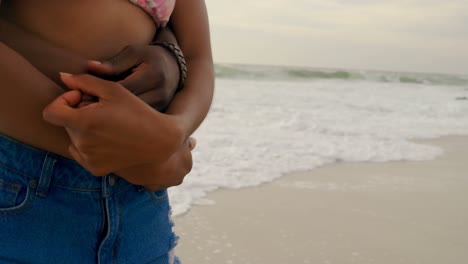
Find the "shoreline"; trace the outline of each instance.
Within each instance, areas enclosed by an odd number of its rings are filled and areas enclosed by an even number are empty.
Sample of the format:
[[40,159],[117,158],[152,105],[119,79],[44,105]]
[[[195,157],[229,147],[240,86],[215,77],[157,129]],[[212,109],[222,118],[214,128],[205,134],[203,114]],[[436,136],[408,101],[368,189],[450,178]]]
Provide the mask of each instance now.
[[434,139],[411,140],[415,142],[442,147],[445,153],[433,160],[421,161],[359,162],[355,163],[343,162],[324,166],[311,171],[291,173],[272,182],[253,187],[235,190],[216,190],[206,197],[216,203],[209,206],[195,206],[188,212],[175,217],[175,231],[182,237],[176,252],[184,263],[229,263],[233,264],[320,263],[463,263],[468,261],[468,253],[464,253],[468,245],[468,191],[468,163],[468,136],[446,136]]

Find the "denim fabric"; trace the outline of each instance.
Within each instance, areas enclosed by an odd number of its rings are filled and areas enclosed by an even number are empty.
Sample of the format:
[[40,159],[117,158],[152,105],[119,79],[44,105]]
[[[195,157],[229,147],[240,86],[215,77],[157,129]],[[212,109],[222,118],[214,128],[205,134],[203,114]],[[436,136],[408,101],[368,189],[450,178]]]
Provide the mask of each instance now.
[[173,256],[173,249],[176,244],[177,238],[172,231],[173,224],[170,217],[170,209],[167,191],[148,192],[143,187],[131,184],[113,174],[102,177],[94,177],[74,161],[25,145],[0,134],[0,263],[30,264],[73,263],[81,264],[92,263],[166,264],[179,263],[178,259]]

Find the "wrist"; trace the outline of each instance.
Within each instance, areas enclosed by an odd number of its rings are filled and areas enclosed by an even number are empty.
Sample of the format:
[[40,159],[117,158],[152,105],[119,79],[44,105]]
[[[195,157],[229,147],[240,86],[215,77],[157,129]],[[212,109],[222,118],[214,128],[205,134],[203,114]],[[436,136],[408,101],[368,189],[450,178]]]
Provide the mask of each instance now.
[[186,131],[184,128],[183,123],[181,118],[177,116],[169,115],[155,111],[153,112],[154,118],[146,120],[151,120],[153,121],[146,123],[150,126],[149,135],[152,138],[147,141],[150,142],[155,142],[154,147],[149,148],[152,153],[150,156],[154,157],[163,155],[163,158],[157,162],[163,162],[170,158],[177,150],[182,145],[186,138],[185,137]]
[[189,127],[189,123],[183,115],[168,115],[173,118],[177,128],[177,132],[181,140],[181,144],[187,140],[191,135]]
[[159,87],[166,87],[166,91],[170,92],[170,97],[172,98],[176,92],[179,82],[180,74],[178,65],[176,60],[172,54],[168,50],[161,46],[155,45],[154,48],[162,50],[161,52],[158,52],[158,60],[160,64],[161,71]]
[[184,55],[183,54],[181,50],[178,46],[177,44],[166,42],[153,42],[152,45],[159,46],[167,50],[172,56],[175,60],[177,64],[179,73],[179,78],[176,92],[180,91],[183,87],[186,79],[187,77],[187,66]]
[[170,123],[172,124],[173,128],[173,133],[175,139],[176,137],[177,141],[177,145],[178,147],[182,145],[189,136],[186,121],[183,116],[177,115],[166,115],[168,119],[171,119]]

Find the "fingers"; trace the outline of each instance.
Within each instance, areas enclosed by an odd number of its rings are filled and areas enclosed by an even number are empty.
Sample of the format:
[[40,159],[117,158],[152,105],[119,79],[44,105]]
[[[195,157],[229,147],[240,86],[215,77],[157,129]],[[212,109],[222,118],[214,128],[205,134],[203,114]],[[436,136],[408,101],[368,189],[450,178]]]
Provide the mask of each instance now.
[[179,169],[183,170],[181,172],[181,176],[183,176],[181,179],[180,184],[182,183],[186,175],[188,175],[191,171],[193,167],[193,159],[191,151],[195,148],[196,142],[197,141],[193,138],[189,138],[186,144],[188,148],[183,154],[181,158],[182,158],[182,162],[183,166]]
[[159,111],[163,110],[168,106],[174,95],[175,90],[174,91],[163,86],[164,82],[161,82],[157,75],[148,70],[144,69],[139,69],[146,67],[142,64],[129,76],[122,80],[118,82],[120,84],[153,108]]
[[80,91],[74,90],[65,93],[61,95],[57,98],[45,108],[43,112],[43,116],[44,120],[54,125],[59,126],[69,126],[73,124],[77,117],[75,106],[79,104],[81,100],[81,95]]
[[196,143],[197,143],[196,139],[192,137],[191,136],[188,140],[188,143],[190,151],[191,151],[196,147]]
[[119,53],[115,56],[109,59],[102,62],[92,61],[88,61],[88,68],[91,72],[104,75],[112,76],[116,76],[121,74],[141,63],[142,58],[141,53],[142,53],[141,48],[137,45],[130,45],[125,48]]
[[43,119],[54,125],[65,127],[74,127],[77,123],[79,112],[77,108],[81,108],[89,104],[87,100],[82,102],[83,94],[87,94],[86,98],[98,97],[100,101],[109,99],[121,88],[120,90],[124,90],[119,84],[112,82],[106,81],[90,75],[73,75],[65,73],[61,73],[60,75],[63,82],[65,84],[72,90],[61,95],[46,107],[43,112]]
[[192,152],[193,150],[196,146],[196,139],[192,137],[191,137],[186,140],[187,141],[183,144],[179,158],[180,159],[179,161],[180,165],[178,166],[180,175],[183,176],[182,179],[192,170],[193,162]]
[[116,87],[121,86],[113,82],[107,81],[87,74],[81,75],[74,75],[66,73],[60,73],[60,77],[64,84],[68,87],[73,90],[79,90],[86,94],[97,97],[101,99],[106,99],[110,97],[116,91]]
[[144,68],[144,66],[140,66],[134,70],[131,74],[124,79],[118,82],[120,84],[130,91],[131,92],[136,95],[138,95],[148,91],[153,90],[156,86],[156,82],[152,81],[154,80],[146,70],[140,68]]
[[189,174],[192,169],[193,165],[193,159],[191,151],[193,150],[196,144],[196,140],[191,137],[186,140],[179,150],[173,157],[173,158],[168,161],[168,166],[170,169],[168,175],[170,175],[168,186],[169,187],[173,186],[177,186],[183,183],[185,177]]
[[160,112],[163,112],[169,105],[173,97],[173,95],[167,94],[164,90],[160,89],[155,89],[139,94],[135,94],[137,95],[139,99],[143,101],[154,109],[155,109]]
[[92,95],[83,94],[80,103],[75,107],[78,108],[82,108],[88,105],[98,102],[98,98],[91,96]]

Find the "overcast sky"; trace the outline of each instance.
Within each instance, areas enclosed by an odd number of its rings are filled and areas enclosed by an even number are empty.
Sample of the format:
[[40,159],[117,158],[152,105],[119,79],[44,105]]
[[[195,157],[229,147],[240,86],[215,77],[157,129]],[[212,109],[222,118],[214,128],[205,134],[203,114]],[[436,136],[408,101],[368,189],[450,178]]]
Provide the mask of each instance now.
[[441,72],[468,74],[468,0],[282,0],[206,0],[209,12],[211,25],[213,49],[216,63],[235,63],[289,65],[332,68],[376,69],[404,71]]

